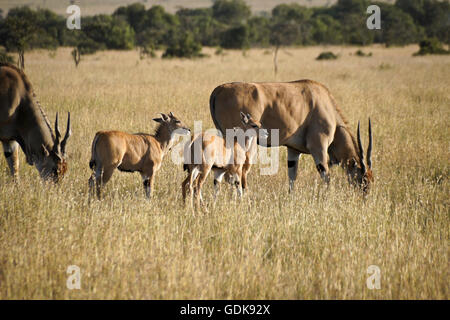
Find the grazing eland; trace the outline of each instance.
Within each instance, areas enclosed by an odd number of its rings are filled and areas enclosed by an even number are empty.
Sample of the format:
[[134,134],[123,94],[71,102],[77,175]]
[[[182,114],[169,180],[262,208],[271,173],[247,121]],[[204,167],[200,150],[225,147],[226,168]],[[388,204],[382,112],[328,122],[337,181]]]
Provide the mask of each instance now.
[[46,116],[35,96],[31,83],[23,71],[11,64],[5,63],[0,63],[0,140],[3,146],[4,154],[13,177],[18,179],[18,145],[26,155],[26,162],[30,165],[34,165],[43,179],[57,182],[63,177],[67,170],[66,153],[66,144],[71,134],[70,113],[68,115],[66,134],[62,140],[58,125],[58,113],[55,118],[55,135]]
[[151,198],[153,187],[155,173],[160,169],[163,158],[168,152],[172,146],[176,134],[190,134],[190,129],[185,126],[181,121],[170,112],[169,115],[161,114],[161,118],[152,119],[160,124],[153,135],[143,133],[131,134],[119,131],[103,131],[97,132],[92,143],[91,158],[89,165],[94,172],[89,180],[90,191],[91,195],[95,185],[97,192],[97,197],[101,199],[101,187],[105,185],[110,179],[115,169],[125,172],[139,172],[143,180],[144,188],[147,198]]
[[[232,129],[234,135],[228,137],[233,139],[231,142],[216,134],[208,132],[202,132],[185,145],[185,161],[183,168],[189,174],[182,184],[182,191],[183,201],[185,201],[188,191],[191,196],[191,205],[193,208],[193,199],[195,194],[196,204],[198,207],[201,201],[203,203],[201,192],[202,187],[211,170],[214,172],[214,197],[216,198],[224,175],[228,175],[228,182],[235,185],[239,198],[242,196],[242,176],[243,168],[246,162],[246,154],[254,139],[258,136],[262,139],[267,139],[269,135],[266,129],[261,128],[261,124],[253,119],[251,115],[241,112],[240,114],[245,133],[239,126]],[[196,158],[196,153],[199,153]]]
[[[310,80],[300,80],[291,82],[275,83],[229,83],[218,86],[213,91],[210,97],[210,112],[216,128],[225,134],[226,129],[230,129],[241,125],[240,112],[250,113],[267,129],[279,129],[279,141],[272,141],[272,135],[267,140],[267,146],[286,146],[288,153],[287,159],[289,180],[289,192],[293,190],[294,182],[297,177],[298,162],[301,154],[311,154],[314,159],[318,172],[325,181],[329,182],[329,166],[339,163],[346,171],[351,182],[359,186],[366,194],[373,180],[371,154],[372,150],[372,133],[371,124],[369,119],[369,144],[367,152],[367,167],[364,161],[364,151],[362,147],[359,125],[357,141],[349,129],[348,124],[330,92],[323,84]],[[249,162],[243,175],[247,174],[251,166]]]

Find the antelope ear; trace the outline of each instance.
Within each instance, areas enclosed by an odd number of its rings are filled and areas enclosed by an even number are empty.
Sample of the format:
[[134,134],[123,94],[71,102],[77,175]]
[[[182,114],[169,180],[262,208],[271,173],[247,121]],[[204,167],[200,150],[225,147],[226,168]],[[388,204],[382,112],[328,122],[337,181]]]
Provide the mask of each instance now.
[[154,118],[153,121],[160,123],[162,123],[164,120],[161,118]]
[[170,120],[169,116],[168,116],[165,114],[164,113],[160,113],[162,119],[167,122],[168,121]]
[[175,117],[174,116],[172,112],[169,112],[169,116],[171,117]]
[[247,124],[249,120],[248,116],[241,111],[240,113],[241,119],[241,121],[245,124]]
[[252,119],[252,116],[248,113],[247,112],[247,117],[249,120]]

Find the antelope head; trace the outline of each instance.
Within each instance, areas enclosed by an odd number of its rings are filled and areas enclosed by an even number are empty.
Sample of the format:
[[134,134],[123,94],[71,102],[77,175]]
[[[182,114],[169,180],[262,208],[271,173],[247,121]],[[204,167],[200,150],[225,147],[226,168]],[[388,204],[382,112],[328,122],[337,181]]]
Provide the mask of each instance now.
[[251,129],[255,130],[258,136],[262,139],[267,139],[269,136],[268,130],[264,128],[262,128],[262,124],[258,121],[254,120],[250,114],[248,113],[246,114],[242,112],[240,112],[241,120],[244,126],[245,130]]
[[359,167],[357,162],[353,159],[352,164],[351,162],[350,167],[354,181],[358,184],[366,195],[370,189],[370,187],[374,180],[372,170],[372,162],[371,158],[372,152],[372,141],[373,143],[372,135],[371,122],[369,117],[369,127],[368,131],[369,135],[369,145],[367,151],[367,164],[366,166],[364,155],[364,150],[362,144],[360,130],[360,124],[358,121],[357,135],[358,149],[358,153],[360,160]]
[[166,128],[169,134],[171,139],[173,138],[175,134],[184,135],[189,135],[190,133],[190,129],[180,120],[170,112],[169,115],[164,114],[160,113],[161,117],[159,118],[154,118],[153,120],[159,123]]
[[41,177],[47,180],[52,180],[56,183],[59,182],[67,171],[66,152],[66,146],[68,138],[71,136],[71,130],[70,113],[68,113],[68,116],[66,132],[63,139],[61,141],[61,134],[59,130],[58,119],[58,114],[57,112],[55,122],[55,136],[52,137],[54,142],[53,147],[51,150],[43,145],[42,146],[44,154],[44,158],[38,167]]

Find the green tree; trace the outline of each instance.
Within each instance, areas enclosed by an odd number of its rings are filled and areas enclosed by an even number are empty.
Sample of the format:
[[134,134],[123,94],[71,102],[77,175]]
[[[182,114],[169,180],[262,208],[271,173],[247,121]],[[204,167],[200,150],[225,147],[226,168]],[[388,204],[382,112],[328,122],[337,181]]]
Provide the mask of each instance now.
[[415,25],[412,17],[395,6],[383,3],[378,3],[382,12],[381,19],[381,30],[377,30],[376,42],[384,43],[388,46],[393,45],[404,45],[418,42],[423,36],[422,30],[420,26]]
[[222,33],[221,38],[221,44],[220,42],[221,47],[228,49],[248,49],[249,45],[249,29],[247,25],[240,25],[231,28]]
[[272,32],[271,39],[273,44],[279,43],[281,45],[304,45],[312,43],[313,30],[310,21],[313,11],[306,7],[295,4],[282,4],[275,7],[272,11]]
[[182,9],[178,10],[176,14],[180,22],[181,28],[192,33],[196,41],[200,42],[206,46],[216,46],[220,44],[220,35],[225,29],[224,25],[213,18],[212,12],[212,8],[201,8],[197,9]]
[[178,30],[179,24],[178,16],[165,12],[164,8],[160,6],[154,6],[146,11],[145,19],[143,21],[142,25],[142,29],[138,31],[137,40],[138,44],[152,47],[156,49],[168,44],[172,37],[171,34]]
[[215,0],[212,9],[213,13],[213,17],[219,21],[225,24],[232,25],[236,25],[244,23],[251,15],[251,11],[250,7],[246,4],[244,0]]
[[134,31],[125,20],[119,17],[106,15],[97,15],[84,20],[83,32],[86,37],[97,43],[104,44],[107,49],[132,49],[134,46]]
[[144,5],[140,3],[134,3],[127,6],[122,6],[116,9],[113,15],[118,16],[124,17],[126,20],[136,33],[140,32],[144,29],[146,18],[146,10]]
[[266,47],[270,45],[270,39],[271,23],[270,19],[262,16],[254,16],[249,19],[247,24],[248,26],[248,41],[250,46]]
[[444,42],[450,45],[450,1],[448,0],[439,1],[435,0],[398,0],[394,5],[413,17],[414,23],[424,27],[426,35],[429,37],[435,37]]
[[186,58],[190,58],[201,57],[201,53],[202,47],[200,43],[195,41],[194,36],[189,32],[184,32],[179,31],[175,32],[171,32],[171,39],[169,44],[166,50],[163,55],[163,58],[182,57]]
[[335,6],[331,7],[329,13],[340,22],[344,43],[363,45],[369,45],[374,41],[375,35],[375,31],[367,29],[366,21],[368,16],[366,12],[367,8],[371,3],[367,0],[338,0]]
[[311,22],[312,27],[313,39],[315,43],[320,44],[342,44],[343,42],[342,27],[340,23],[330,15],[322,14],[313,18]]

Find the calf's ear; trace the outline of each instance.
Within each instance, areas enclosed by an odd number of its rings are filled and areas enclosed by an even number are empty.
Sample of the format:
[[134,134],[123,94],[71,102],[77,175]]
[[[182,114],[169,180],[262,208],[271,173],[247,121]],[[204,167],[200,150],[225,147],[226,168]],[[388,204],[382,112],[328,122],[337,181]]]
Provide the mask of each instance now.
[[248,116],[241,111],[240,113],[241,119],[244,124],[247,124],[249,120]]

